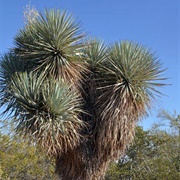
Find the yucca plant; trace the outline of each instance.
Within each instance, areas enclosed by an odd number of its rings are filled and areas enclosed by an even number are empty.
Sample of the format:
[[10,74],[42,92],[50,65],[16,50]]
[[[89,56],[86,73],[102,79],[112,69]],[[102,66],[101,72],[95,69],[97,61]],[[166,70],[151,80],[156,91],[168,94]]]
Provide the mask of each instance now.
[[12,96],[13,97],[11,107],[13,110],[15,119],[18,123],[16,127],[16,131],[26,137],[33,139],[35,138],[37,143],[41,145],[43,149],[47,151],[48,154],[52,155],[56,155],[60,153],[65,152],[69,149],[76,147],[80,140],[80,136],[78,132],[83,123],[79,118],[78,115],[81,111],[80,106],[81,102],[77,92],[76,92],[74,88],[66,84],[60,80],[55,80],[51,78],[44,81],[43,74],[39,75],[30,73],[29,74],[25,73],[17,74],[12,78],[10,87]]
[[17,54],[23,59],[31,64],[30,71],[41,71],[45,72],[48,76],[52,76],[56,78],[61,78],[74,84],[78,86],[79,81],[82,80],[82,74],[86,71],[86,67],[84,63],[80,61],[77,54],[84,45],[83,40],[84,35],[80,29],[79,23],[76,22],[74,17],[70,14],[65,11],[55,10],[46,11],[44,13],[44,15],[40,14],[30,23],[16,35],[15,39],[15,46],[14,50],[15,54]]
[[165,78],[160,78],[160,76],[164,70],[161,69],[161,63],[148,49],[143,47],[136,43],[125,41],[121,41],[123,42],[118,42],[112,45],[109,49],[108,63],[104,67],[106,71],[106,86],[102,85],[101,87],[103,91],[97,100],[97,108],[98,116],[100,117],[102,130],[98,134],[99,151],[105,151],[101,155],[103,160],[110,156],[115,159],[122,154],[123,154],[126,148],[131,142],[133,140],[134,132],[135,125],[137,121],[141,119],[147,114],[147,110],[152,106],[155,99],[155,95],[162,94],[154,87],[163,86],[164,84],[160,83],[161,80],[165,80]]
[[16,125],[16,132],[33,142],[39,145],[51,156],[56,159],[56,173],[64,180],[99,180],[104,178],[105,172],[109,162],[118,158],[124,154],[125,150],[131,143],[134,137],[134,129],[137,121],[141,119],[147,114],[147,110],[151,108],[156,99],[156,94],[161,94],[156,87],[164,86],[160,81],[165,79],[160,77],[164,70],[161,69],[161,63],[150,50],[136,43],[125,41],[115,43],[108,47],[102,40],[94,39],[84,40],[84,36],[74,18],[65,11],[55,10],[50,10],[33,18],[17,35],[14,40],[15,46],[10,53],[3,56],[1,62],[0,78],[1,88],[1,94],[0,99],[1,105],[6,107],[4,113],[9,113]]

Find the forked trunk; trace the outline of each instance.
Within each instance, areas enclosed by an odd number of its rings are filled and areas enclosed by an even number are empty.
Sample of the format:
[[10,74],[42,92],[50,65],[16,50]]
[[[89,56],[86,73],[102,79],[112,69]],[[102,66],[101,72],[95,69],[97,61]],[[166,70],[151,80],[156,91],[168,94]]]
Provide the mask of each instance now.
[[101,122],[97,131],[95,134],[92,134],[92,137],[87,140],[85,140],[74,150],[69,151],[56,158],[56,172],[62,180],[104,180],[105,175],[109,162],[118,159],[124,154],[126,146],[130,144],[133,139],[134,130],[135,126],[135,121],[131,122],[128,117],[123,117],[120,122],[119,119],[110,119],[108,124],[105,122]]
[[[132,142],[134,135],[135,123],[137,119],[135,115],[132,116],[131,111],[133,108],[124,106],[122,105],[119,109],[120,99],[112,105],[111,104],[112,108],[104,108],[109,107],[108,102],[110,101],[106,101],[108,97],[112,97],[112,91],[109,91],[109,94],[105,94],[102,98],[104,98],[105,105],[103,107],[101,103],[97,104],[95,103],[97,98],[97,92],[93,92],[97,89],[94,81],[88,81],[86,87],[84,87],[86,94],[83,94],[83,98],[85,102],[83,108],[88,113],[82,115],[83,120],[89,125],[81,133],[83,138],[81,142],[76,149],[70,150],[56,158],[56,173],[60,176],[62,180],[103,180],[105,176],[106,170],[109,162],[117,159],[121,157],[124,153],[127,146]],[[123,112],[125,108],[131,110],[127,112]],[[103,113],[96,113],[99,112],[105,112]]]
[[56,172],[58,176],[59,176],[61,180],[104,180],[105,174],[108,164],[107,162],[98,163],[98,159],[95,163],[95,159],[91,160],[89,158],[89,161],[82,158],[81,161],[77,158],[78,156],[78,155],[68,153],[62,158],[57,159],[56,166]]

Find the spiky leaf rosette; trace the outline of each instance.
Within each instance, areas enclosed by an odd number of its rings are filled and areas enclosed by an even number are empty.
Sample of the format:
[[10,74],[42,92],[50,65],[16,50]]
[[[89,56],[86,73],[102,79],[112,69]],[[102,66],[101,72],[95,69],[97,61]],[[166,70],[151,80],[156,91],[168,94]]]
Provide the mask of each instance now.
[[93,68],[93,70],[103,65],[103,61],[104,63],[107,58],[107,47],[103,40],[102,40],[95,38],[91,38],[93,39],[88,39],[85,44],[86,44],[85,48],[83,49],[83,53],[82,53],[85,59],[88,63],[92,70]]
[[56,155],[60,153],[65,152],[69,149],[72,149],[78,145],[79,141],[79,130],[83,123],[79,118],[78,115],[80,111],[80,99],[77,93],[73,87],[70,87],[63,82],[59,80],[49,79],[51,80],[44,79],[42,75],[35,74],[31,73],[29,74],[25,73],[17,73],[11,80],[10,93],[13,98],[9,99],[10,103],[10,107],[13,113],[13,116],[17,125],[16,127],[16,131],[26,138],[35,139],[36,142],[51,155]]
[[82,40],[84,36],[80,30],[79,22],[78,24],[73,16],[65,11],[55,10],[51,10],[49,11],[45,11],[44,15],[40,13],[36,18],[36,19],[19,32],[19,33],[15,38],[15,46],[14,51],[25,60],[32,62],[32,70],[36,70],[45,71],[47,74],[57,78],[61,77],[61,78],[77,85],[82,78],[82,73],[86,70],[84,63],[80,61],[77,55],[79,51],[83,46]]
[[84,81],[83,87],[84,91],[84,93],[82,93],[84,101],[84,108],[86,112],[89,112],[87,114],[83,114],[84,116],[85,121],[88,121],[90,129],[88,129],[87,134],[91,135],[90,131],[94,133],[93,127],[94,129],[97,124],[96,122],[97,120],[95,114],[96,109],[95,105],[97,98],[99,80],[100,81],[102,82],[102,74],[101,70],[103,65],[107,58],[107,47],[103,41],[99,39],[93,38],[89,38],[85,43],[85,47],[81,53],[80,56],[83,60],[87,62],[88,72]]
[[[99,131],[99,142],[102,142],[99,146],[113,157],[116,157],[120,155],[117,149],[121,150],[121,154],[125,150],[126,146],[132,141],[134,133],[134,129],[136,121],[146,114],[148,108],[152,107],[153,103],[152,102],[156,99],[156,95],[160,93],[157,88],[157,87],[165,85],[159,82],[165,79],[160,77],[163,71],[165,71],[161,69],[161,64],[150,50],[135,43],[126,41],[119,43],[115,43],[110,49],[108,58],[109,64],[106,68],[106,78],[107,76],[106,86],[101,88],[104,89],[102,94],[98,100],[98,112],[101,117],[102,121],[102,131]],[[105,152],[104,157],[109,156]]]
[[[24,72],[25,68],[25,65],[23,61],[21,61],[20,57],[11,52],[6,54],[5,54],[1,57],[0,66],[0,104],[2,107],[5,103],[7,106],[7,110],[10,105],[8,102],[8,99],[10,99],[11,95],[9,92],[9,86],[11,82],[11,78],[15,75],[16,72]],[[4,111],[5,114],[8,111]]]
[[[107,48],[105,44],[102,40],[97,39],[93,38],[95,39],[90,39],[85,43],[86,45],[81,54],[81,58],[85,61],[87,62],[88,70],[87,76],[85,80],[86,80],[86,85],[89,86],[90,89],[86,89],[85,94],[86,92],[88,97],[89,96],[96,96],[96,92],[97,88],[95,87],[98,83],[98,81],[102,81],[102,67],[103,67],[105,62],[107,59]],[[93,98],[95,98],[93,101],[97,98],[95,97]],[[88,92],[90,93],[88,95],[87,91]]]

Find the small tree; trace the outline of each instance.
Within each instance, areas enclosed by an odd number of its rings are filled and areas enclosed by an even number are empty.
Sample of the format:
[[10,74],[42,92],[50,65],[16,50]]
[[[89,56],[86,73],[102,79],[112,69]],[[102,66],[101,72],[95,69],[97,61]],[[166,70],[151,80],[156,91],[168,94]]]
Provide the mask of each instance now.
[[72,16],[65,11],[57,10],[51,10],[37,16],[34,20],[21,29],[14,39],[15,47],[7,54],[2,57],[1,66],[1,106],[5,105],[6,109],[3,113],[10,113],[16,125],[16,132],[40,145],[48,154],[56,159],[56,173],[65,180],[84,180],[103,179],[109,161],[114,160],[123,155],[126,148],[132,142],[134,135],[134,131],[136,122],[143,117],[151,106],[157,92],[159,93],[156,87],[164,85],[158,82],[164,79],[159,77],[163,71],[159,60],[146,48],[136,43],[126,41],[118,42],[108,46],[103,42],[97,39],[85,40],[79,25]]
[[180,115],[177,114],[175,110],[174,113],[175,114],[171,114],[164,110],[161,110],[158,115],[158,116],[161,120],[157,126],[162,127],[160,126],[165,126],[171,128],[169,129],[174,131],[172,132],[178,135],[179,137],[180,135]]

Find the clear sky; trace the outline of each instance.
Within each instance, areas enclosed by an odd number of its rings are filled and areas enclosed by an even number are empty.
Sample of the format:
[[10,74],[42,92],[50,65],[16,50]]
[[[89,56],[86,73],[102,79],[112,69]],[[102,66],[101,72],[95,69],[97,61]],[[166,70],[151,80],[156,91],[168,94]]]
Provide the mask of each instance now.
[[[172,113],[175,109],[180,115],[180,64],[179,60],[180,56],[180,11],[178,17],[178,12],[180,9],[180,0],[98,0],[31,0],[31,5],[35,7],[39,11],[43,11],[43,9],[55,8],[66,9],[79,19],[77,20],[81,22],[82,28],[90,36],[100,37],[108,43],[112,43],[119,40],[131,40],[137,42],[150,48],[154,51],[163,64],[163,67],[167,69],[163,76],[168,77],[167,84],[172,84],[171,86],[167,86],[161,89],[161,92],[166,95],[159,99],[159,103],[156,108],[149,117],[140,123],[145,129],[149,128],[151,124],[157,120],[156,116],[159,109],[165,109]],[[0,54],[7,52],[9,48],[13,47],[13,38],[16,34],[24,25],[23,12],[24,8],[30,2],[27,0],[0,0]]]

